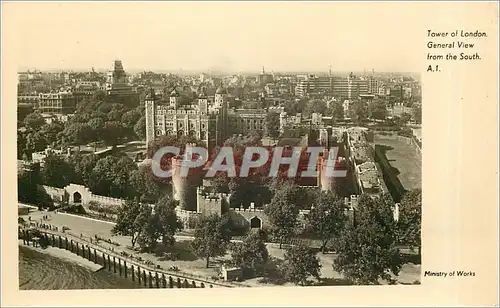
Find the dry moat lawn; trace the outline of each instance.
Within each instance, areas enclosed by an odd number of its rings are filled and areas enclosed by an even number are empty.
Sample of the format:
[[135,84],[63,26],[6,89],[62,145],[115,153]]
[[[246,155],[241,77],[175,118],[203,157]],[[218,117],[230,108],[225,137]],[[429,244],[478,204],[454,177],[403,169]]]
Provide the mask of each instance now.
[[386,156],[390,164],[393,168],[402,184],[405,189],[409,190],[417,188],[421,188],[422,166],[422,160],[421,155],[415,150],[414,146],[402,140],[397,139],[395,136],[376,135],[374,140],[376,145],[384,146]]

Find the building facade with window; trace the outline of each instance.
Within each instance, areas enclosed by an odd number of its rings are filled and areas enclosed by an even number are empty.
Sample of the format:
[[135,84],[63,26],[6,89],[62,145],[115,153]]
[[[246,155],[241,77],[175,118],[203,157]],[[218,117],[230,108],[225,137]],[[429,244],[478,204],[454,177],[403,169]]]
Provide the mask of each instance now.
[[263,133],[266,126],[265,121],[267,113],[266,110],[258,109],[228,109],[228,94],[226,89],[219,87],[213,97],[208,97],[203,89],[201,89],[196,103],[181,106],[178,102],[179,94],[175,89],[168,94],[160,95],[156,94],[152,89],[145,99],[146,117],[146,138],[148,143],[157,137],[165,135],[179,136],[192,136],[204,142],[206,146],[210,148],[216,145],[220,145],[230,136],[236,134],[247,134],[254,131]]
[[58,93],[43,93],[39,94],[38,102],[36,105],[36,109],[42,113],[55,114],[69,114],[74,112],[76,108],[75,98],[71,92],[60,92]]

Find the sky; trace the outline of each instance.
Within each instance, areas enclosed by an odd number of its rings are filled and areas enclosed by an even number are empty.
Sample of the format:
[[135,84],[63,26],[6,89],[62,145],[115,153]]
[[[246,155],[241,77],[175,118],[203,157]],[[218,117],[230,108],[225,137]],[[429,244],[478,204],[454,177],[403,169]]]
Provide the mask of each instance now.
[[[288,2],[207,2],[176,2],[118,3],[77,2],[73,3],[3,3],[4,33],[10,33],[19,69],[35,68],[40,69],[109,69],[115,59],[122,60],[125,70],[192,70],[199,71],[218,70],[239,72],[244,71],[260,71],[264,66],[267,71],[328,71],[330,64],[333,71],[390,71],[409,72],[420,71],[418,59],[426,57],[422,50],[425,45],[427,27],[419,26],[423,23],[421,11],[425,9],[421,4],[396,3]],[[434,4],[433,14],[439,14],[439,4]]]

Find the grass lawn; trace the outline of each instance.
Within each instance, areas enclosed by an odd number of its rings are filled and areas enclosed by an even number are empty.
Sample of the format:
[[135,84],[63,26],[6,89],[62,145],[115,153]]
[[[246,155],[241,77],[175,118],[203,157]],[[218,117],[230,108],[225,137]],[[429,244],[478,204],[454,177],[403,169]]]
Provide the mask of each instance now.
[[399,140],[395,137],[379,135],[375,135],[375,144],[385,146],[386,151],[385,154],[390,164],[394,169],[401,183],[406,190],[409,190],[417,188],[421,188],[422,182],[422,160],[421,155],[415,150],[413,145],[409,144],[402,140]]

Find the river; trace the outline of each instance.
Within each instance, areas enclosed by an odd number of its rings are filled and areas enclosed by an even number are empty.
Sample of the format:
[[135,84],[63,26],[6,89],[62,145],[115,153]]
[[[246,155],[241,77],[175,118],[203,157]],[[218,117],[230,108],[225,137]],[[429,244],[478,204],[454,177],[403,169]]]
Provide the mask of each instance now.
[[19,290],[64,290],[87,289],[126,289],[139,288],[138,284],[107,271],[103,270],[95,272],[78,264],[68,261],[24,247],[19,247]]

